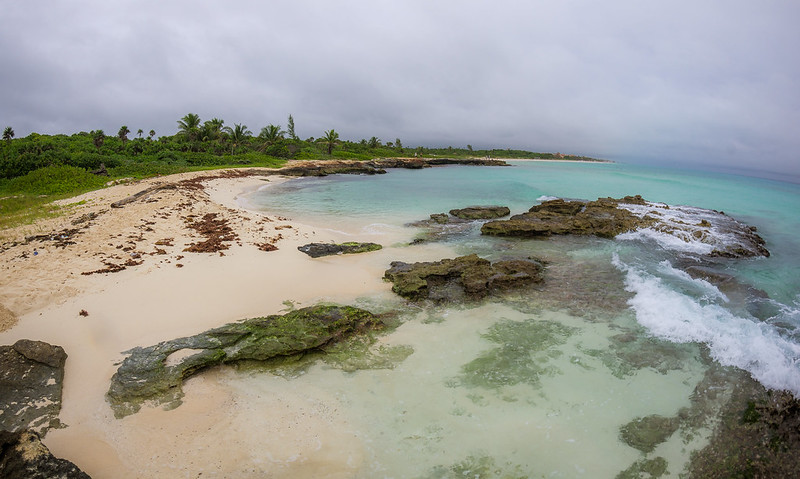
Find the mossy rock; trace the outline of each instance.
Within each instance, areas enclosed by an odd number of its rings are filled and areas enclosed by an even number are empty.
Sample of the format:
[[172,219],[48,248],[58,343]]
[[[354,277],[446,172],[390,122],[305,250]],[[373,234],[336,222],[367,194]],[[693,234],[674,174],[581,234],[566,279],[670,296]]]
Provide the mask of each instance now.
[[392,262],[390,269],[386,270],[384,278],[393,283],[392,290],[399,295],[412,300],[429,299],[438,302],[454,302],[479,299],[494,294],[524,286],[543,282],[543,262],[533,259],[498,261],[494,263],[473,254],[450,259],[445,259],[434,262],[422,262],[414,263]]
[[625,443],[634,448],[646,453],[652,452],[657,445],[667,440],[679,427],[679,422],[678,418],[669,418],[656,415],[652,415],[638,418],[623,426],[620,430],[620,439]]
[[131,350],[112,378],[107,396],[116,416],[121,417],[137,412],[145,401],[174,408],[181,404],[183,380],[205,368],[226,363],[245,361],[264,361],[303,353],[337,341],[355,333],[382,326],[378,318],[368,311],[348,306],[319,305],[289,312],[283,315],[275,315],[232,323],[196,335],[163,342],[146,348],[138,347]]
[[460,209],[454,209],[449,212],[452,215],[459,218],[468,220],[491,219],[501,218],[510,214],[510,209],[505,206],[472,206]]
[[325,256],[345,254],[354,254],[375,251],[382,249],[382,245],[374,243],[348,242],[339,244],[327,243],[312,243],[297,247],[298,250],[314,258]]

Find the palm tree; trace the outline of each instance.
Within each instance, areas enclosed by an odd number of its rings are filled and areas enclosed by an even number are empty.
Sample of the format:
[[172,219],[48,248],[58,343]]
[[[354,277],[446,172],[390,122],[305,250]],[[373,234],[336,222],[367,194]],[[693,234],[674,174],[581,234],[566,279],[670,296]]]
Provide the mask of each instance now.
[[93,142],[99,153],[99,151],[103,144],[104,143],[105,135],[103,130],[96,130],[91,133],[93,137]]
[[369,139],[368,144],[371,149],[373,149],[377,148],[381,146],[381,140],[374,136]]
[[235,147],[244,141],[249,137],[252,136],[252,132],[248,130],[246,125],[239,124],[235,124],[233,128],[229,127],[225,127],[223,130],[229,135],[231,142],[231,154],[233,154]]
[[327,146],[328,155],[331,155],[332,150],[339,140],[339,134],[332,129],[325,132],[324,140]]
[[149,133],[149,139],[152,140],[156,133],[155,130],[151,129]]
[[140,129],[142,128],[138,129],[137,134],[139,136],[140,140],[143,134],[144,133],[142,129]]
[[281,130],[280,126],[270,124],[260,130],[259,138],[264,141],[264,147],[268,147],[276,143],[280,140],[284,139],[285,132]]
[[205,121],[200,131],[200,138],[205,141],[206,140],[214,140],[219,139],[222,135],[224,120],[216,118]]
[[191,141],[196,140],[199,132],[200,118],[197,114],[189,113],[177,122],[179,127],[179,134],[181,134]]
[[15,136],[15,132],[11,126],[6,126],[3,132],[3,140],[10,142],[11,139]]
[[401,153],[403,150],[403,148],[401,140],[398,138],[396,138],[395,142],[395,146]]
[[124,126],[121,126],[118,132],[118,136],[122,142],[123,147],[128,139],[127,136],[130,132],[130,131],[126,125],[122,125]]
[[292,140],[297,140],[298,138],[295,132],[295,127],[294,123],[293,116],[290,114],[288,118],[287,127],[287,133]]

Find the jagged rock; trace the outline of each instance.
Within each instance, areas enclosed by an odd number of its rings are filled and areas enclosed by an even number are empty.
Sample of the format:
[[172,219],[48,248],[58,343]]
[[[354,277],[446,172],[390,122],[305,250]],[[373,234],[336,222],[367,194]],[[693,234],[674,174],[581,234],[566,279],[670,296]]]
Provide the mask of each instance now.
[[382,249],[381,244],[371,243],[348,242],[340,244],[322,243],[312,243],[297,247],[298,250],[309,255],[313,258],[332,255],[347,254],[354,254],[375,251]]
[[22,430],[16,432],[0,431],[0,477],[7,479],[91,479],[89,475],[80,470],[76,465],[67,460],[54,457],[42,442],[36,432],[28,430]]
[[543,282],[544,265],[535,259],[499,261],[492,263],[473,254],[452,259],[445,259],[435,262],[422,262],[416,263],[392,262],[390,269],[386,270],[384,278],[393,283],[392,290],[399,295],[412,300],[430,299],[441,302],[449,302],[467,299],[479,299],[489,295],[531,284]]
[[657,445],[667,440],[678,428],[680,424],[678,418],[668,418],[656,415],[651,415],[642,418],[638,418],[623,426],[620,430],[620,439],[630,446],[646,453],[653,451]]
[[648,216],[641,218],[629,211],[617,207],[622,200],[606,198],[591,202],[555,200],[546,201],[531,208],[529,212],[513,216],[508,220],[493,221],[483,225],[481,232],[486,235],[536,237],[555,235],[592,235],[609,238],[628,231],[649,226],[656,220]]
[[450,210],[450,214],[456,217],[469,220],[482,219],[492,219],[504,217],[510,214],[510,208],[503,206],[472,206],[467,208]]
[[645,237],[659,241],[666,236],[681,240],[665,247],[670,248],[685,243],[685,250],[710,257],[727,257],[731,258],[761,256],[769,256],[764,240],[756,233],[756,229],[741,223],[723,213],[694,207],[676,206],[647,202],[640,195],[618,199],[602,198],[592,202],[556,200],[546,201],[531,208],[528,212],[503,220],[490,221],[482,226],[481,232],[486,235],[532,237],[544,237],[552,235],[591,235],[607,238],[613,238],[624,233],[640,232]]
[[368,311],[348,306],[322,305],[300,309],[283,315],[275,315],[232,323],[193,336],[167,341],[148,347],[137,347],[127,352],[127,356],[113,376],[107,396],[117,418],[137,412],[145,401],[177,408],[183,395],[181,386],[184,379],[207,367],[244,360],[266,361],[275,358],[299,354],[333,342],[351,334],[381,325],[380,321]]
[[64,367],[67,355],[60,346],[54,346],[44,342],[21,339],[11,346],[0,346],[0,429],[12,431],[24,429],[32,429],[44,435],[49,428],[61,426],[58,417],[61,406]]

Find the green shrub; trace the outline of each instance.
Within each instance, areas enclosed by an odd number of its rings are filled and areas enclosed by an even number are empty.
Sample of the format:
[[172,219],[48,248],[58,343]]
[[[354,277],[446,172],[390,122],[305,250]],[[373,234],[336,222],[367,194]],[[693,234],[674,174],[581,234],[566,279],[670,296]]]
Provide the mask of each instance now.
[[37,169],[22,176],[9,180],[5,185],[5,191],[12,193],[23,193],[37,195],[58,195],[81,192],[102,187],[107,182],[109,178],[94,175],[81,168],[64,165],[56,165]]

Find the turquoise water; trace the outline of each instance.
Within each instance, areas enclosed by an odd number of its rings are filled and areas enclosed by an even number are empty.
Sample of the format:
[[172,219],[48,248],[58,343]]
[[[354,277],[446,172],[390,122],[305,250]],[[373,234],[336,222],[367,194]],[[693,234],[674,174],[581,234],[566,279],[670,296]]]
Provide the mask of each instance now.
[[[385,344],[412,346],[414,353],[393,369],[346,373],[318,368],[295,380],[323,386],[340,398],[343,408],[352,409],[370,455],[357,477],[613,477],[660,457],[667,461],[666,477],[679,477],[692,451],[702,446],[718,409],[735,381],[750,376],[768,387],[800,391],[800,186],[760,179],[614,164],[516,162],[510,167],[444,167],[421,170],[390,170],[387,175],[305,178],[267,187],[248,198],[251,203],[273,213],[358,236],[362,232],[385,232],[387,243],[404,257],[426,254],[426,244],[408,246],[409,239],[422,232],[407,223],[458,207],[486,204],[508,205],[514,215],[549,197],[591,199],[640,194],[649,201],[719,210],[757,228],[772,255],[768,258],[724,260],[713,267],[736,278],[735,288],[724,291],[705,281],[691,278],[680,269],[685,256],[643,236],[611,240],[569,237],[534,240],[482,237],[478,225],[442,239],[453,255],[476,253],[489,259],[535,256],[548,261],[546,285],[538,291],[480,305],[449,307],[410,307],[402,325],[383,340]],[[652,414],[668,419],[674,425],[652,451],[633,446],[622,437],[632,421]]]

